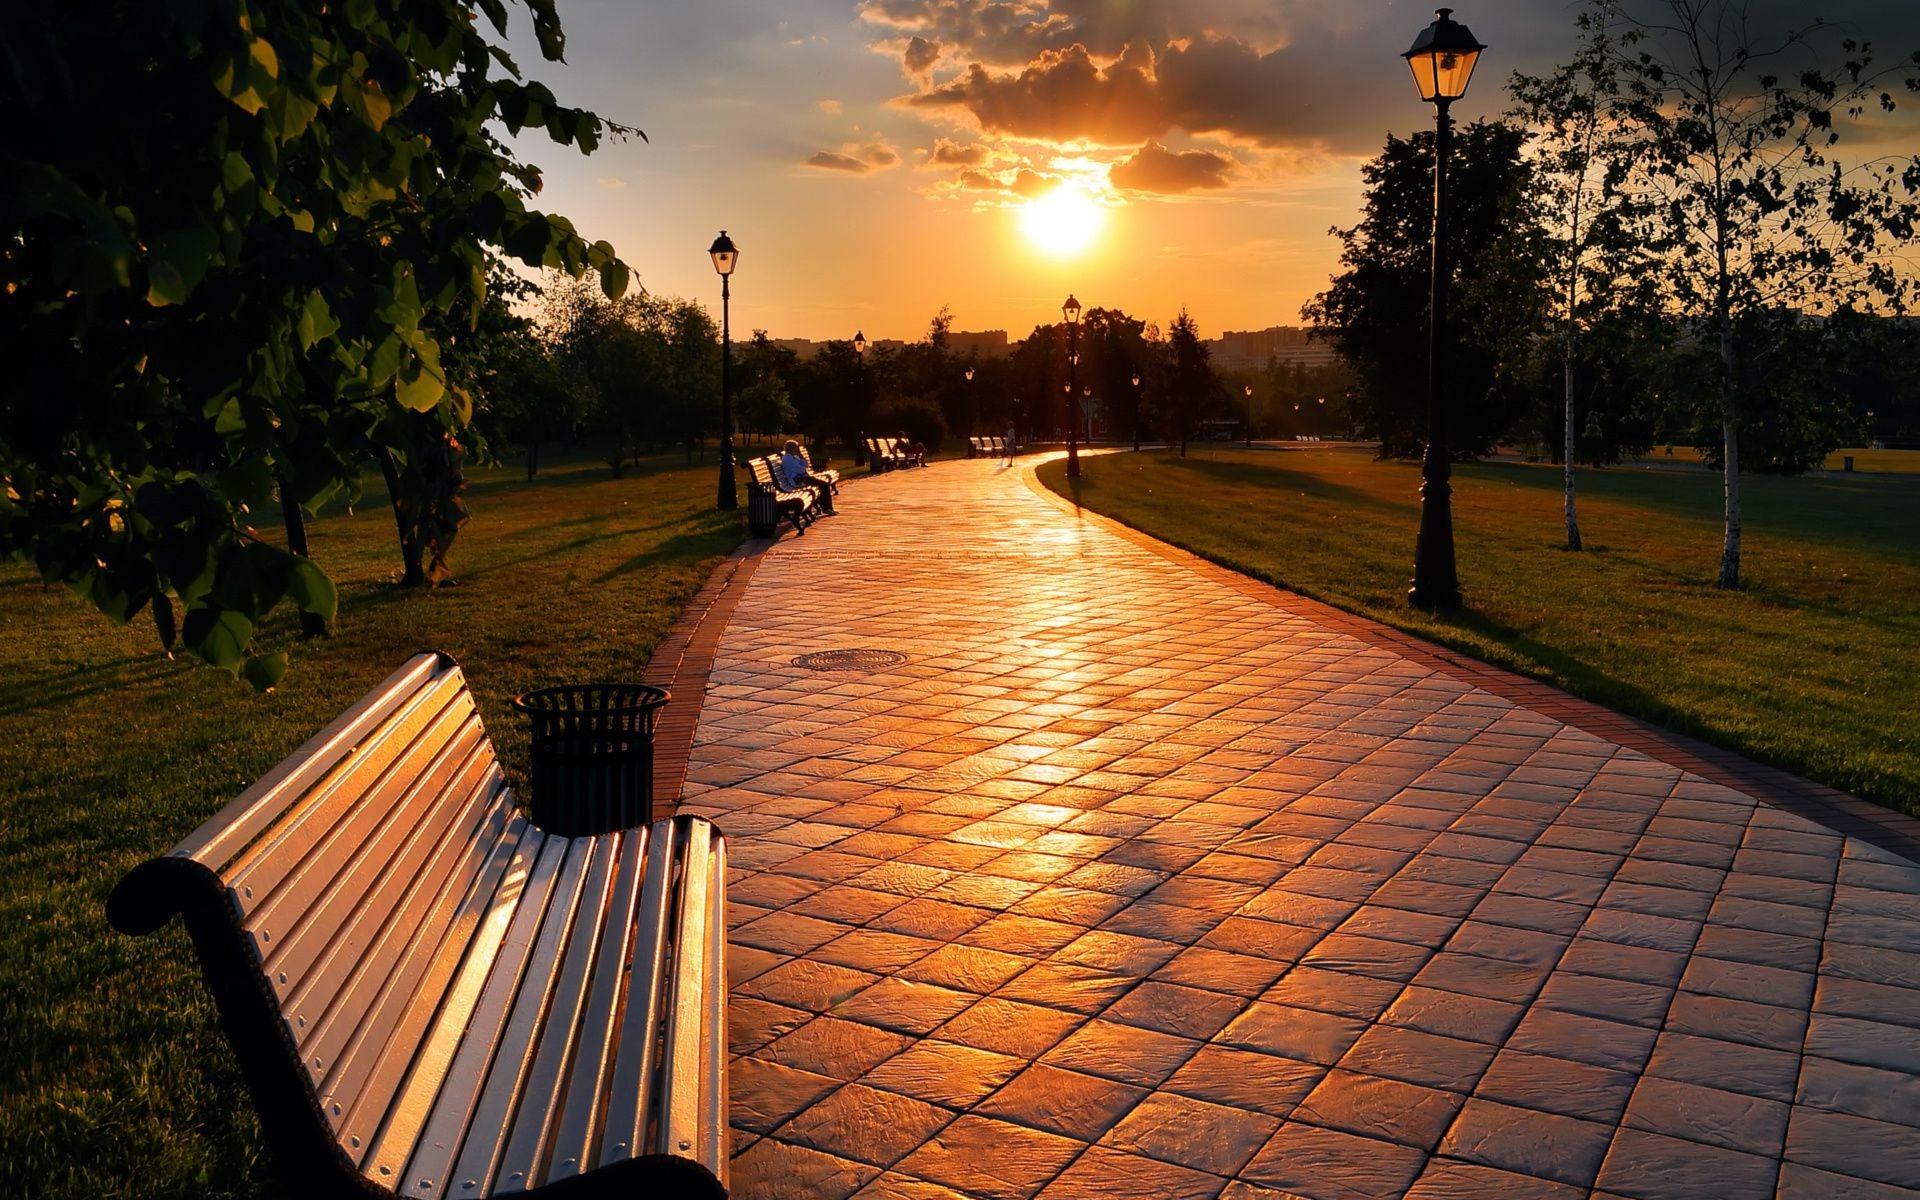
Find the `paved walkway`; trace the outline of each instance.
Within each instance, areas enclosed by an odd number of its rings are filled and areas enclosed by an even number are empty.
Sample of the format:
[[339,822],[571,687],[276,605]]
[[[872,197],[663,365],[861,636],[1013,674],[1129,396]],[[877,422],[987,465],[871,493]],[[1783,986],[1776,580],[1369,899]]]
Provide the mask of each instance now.
[[[1920,1197],[1920,867],[1890,852],[1569,725],[1384,644],[1315,620],[1213,570],[1148,549],[1035,493],[1023,471],[967,461],[848,485],[838,517],[770,550],[729,598],[687,770],[685,808],[714,815],[730,836],[734,1188],[738,1197],[1026,1198],[1673,1197]],[[905,661],[860,672],[804,670],[795,655],[849,649],[892,651]]]

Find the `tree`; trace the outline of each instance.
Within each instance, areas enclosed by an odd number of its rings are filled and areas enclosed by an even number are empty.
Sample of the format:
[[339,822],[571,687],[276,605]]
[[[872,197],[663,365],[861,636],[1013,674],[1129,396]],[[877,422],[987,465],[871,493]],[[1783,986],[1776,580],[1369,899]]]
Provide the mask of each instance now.
[[1167,375],[1167,398],[1181,456],[1185,458],[1195,415],[1218,387],[1210,362],[1210,350],[1200,338],[1197,323],[1184,306],[1169,325],[1167,340],[1169,355]]
[[1742,437],[1754,427],[1753,398],[1769,384],[1755,359],[1768,323],[1841,308],[1902,310],[1915,286],[1894,253],[1912,240],[1920,214],[1920,154],[1845,162],[1835,153],[1841,121],[1858,121],[1868,109],[1893,110],[1895,81],[1920,91],[1920,56],[1895,68],[1875,72],[1867,45],[1842,38],[1838,70],[1821,63],[1821,47],[1832,44],[1836,32],[1822,20],[1762,41],[1742,0],[1660,0],[1654,20],[1629,20],[1614,55],[1624,108],[1636,135],[1615,152],[1631,162],[1631,182],[1647,202],[1635,231],[1650,253],[1640,261],[1641,278],[1687,326],[1693,346],[1711,361],[1706,394],[1719,420],[1725,535],[1716,583],[1730,589],[1740,582]]
[[1545,77],[1514,73],[1508,88],[1515,102],[1513,116],[1528,123],[1533,133],[1531,148],[1540,212],[1550,234],[1540,244],[1551,256],[1549,271],[1561,334],[1563,511],[1567,549],[1583,549],[1576,504],[1576,469],[1582,425],[1578,413],[1582,329],[1624,303],[1626,290],[1617,286],[1626,269],[1621,260],[1633,252],[1634,244],[1625,234],[1626,179],[1631,161],[1619,152],[1620,125],[1613,110],[1619,92],[1615,43],[1616,0],[1597,0],[1575,18],[1579,41],[1575,57]]
[[[1449,164],[1452,230],[1448,257],[1453,273],[1448,377],[1454,406],[1451,452],[1468,458],[1485,454],[1512,428],[1529,400],[1516,369],[1547,316],[1545,233],[1535,205],[1533,167],[1522,154],[1526,132],[1515,124],[1480,122],[1456,132]],[[1302,312],[1353,366],[1363,384],[1354,398],[1359,417],[1379,439],[1382,457],[1415,457],[1422,450],[1425,426],[1427,356],[1419,351],[1419,334],[1429,326],[1434,134],[1424,131],[1404,140],[1390,135],[1382,154],[1362,168],[1367,193],[1362,220],[1351,229],[1332,231],[1341,241],[1343,270]]]
[[[255,648],[256,626],[281,599],[329,620],[335,591],[322,570],[257,534],[249,516],[288,489],[297,512],[352,487],[367,449],[393,449],[398,414],[426,414],[448,436],[468,420],[472,397],[449,383],[442,363],[446,317],[486,295],[488,245],[523,263],[599,274],[610,295],[624,289],[627,271],[604,241],[588,245],[565,219],[528,208],[540,174],[507,151],[494,129],[539,129],[586,153],[619,127],[557,102],[545,86],[524,81],[503,48],[508,0],[422,0],[402,6],[286,0],[168,3],[110,0],[90,5],[7,5],[0,13],[0,105],[15,115],[0,136],[0,348],[10,367],[0,388],[0,554],[31,556],[45,579],[66,584],[118,621],[150,609],[159,637],[267,688],[286,670],[287,656]],[[558,62],[564,43],[552,0],[524,0],[543,57]]]

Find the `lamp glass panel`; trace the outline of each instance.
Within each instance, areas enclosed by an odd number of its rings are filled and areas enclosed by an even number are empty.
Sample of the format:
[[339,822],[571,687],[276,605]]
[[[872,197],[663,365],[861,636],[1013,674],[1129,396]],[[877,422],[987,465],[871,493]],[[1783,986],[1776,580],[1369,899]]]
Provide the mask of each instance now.
[[711,256],[717,273],[723,276],[731,276],[737,264],[738,254],[737,250],[722,251],[712,252]]
[[1450,100],[1460,99],[1466,93],[1479,53],[1475,49],[1434,55],[1435,64],[1434,71],[1438,97]]

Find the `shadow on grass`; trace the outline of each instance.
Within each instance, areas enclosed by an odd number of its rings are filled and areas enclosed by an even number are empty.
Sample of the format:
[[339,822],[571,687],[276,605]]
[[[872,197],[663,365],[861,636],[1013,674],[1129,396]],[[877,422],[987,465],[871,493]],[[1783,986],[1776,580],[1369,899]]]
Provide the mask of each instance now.
[[[1920,557],[1920,526],[1912,518],[1920,508],[1920,479],[1897,476],[1840,478],[1809,476],[1750,475],[1741,477],[1743,513],[1748,533],[1781,535],[1908,557]],[[1581,496],[1634,505],[1665,515],[1679,517],[1717,527],[1723,517],[1720,474],[1615,468],[1581,468],[1578,484]],[[1458,468],[1464,477],[1559,494],[1564,484],[1559,469],[1508,463],[1473,463]]]

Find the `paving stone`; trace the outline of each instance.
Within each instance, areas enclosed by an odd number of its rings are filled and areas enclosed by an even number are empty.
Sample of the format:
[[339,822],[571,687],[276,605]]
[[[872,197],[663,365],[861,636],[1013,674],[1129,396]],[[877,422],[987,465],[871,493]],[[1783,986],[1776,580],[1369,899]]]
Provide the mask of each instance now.
[[1638,1130],[1621,1129],[1609,1149],[1596,1183],[1598,1191],[1643,1200],[1695,1200],[1708,1196],[1764,1197],[1773,1194],[1781,1165],[1777,1159],[1754,1156]]
[[731,1162],[731,1195],[741,1200],[846,1200],[880,1172],[877,1168],[805,1147],[764,1137]]
[[734,1060],[728,1067],[731,1096],[730,1120],[733,1127],[759,1134],[768,1133],[841,1085],[838,1080],[758,1058],[748,1057]]
[[876,983],[834,1006],[834,1015],[881,1028],[921,1035],[927,1034],[974,1003],[979,998],[969,993],[899,978],[889,978]]
[[1367,1029],[1366,1022],[1354,1018],[1268,1003],[1255,1003],[1221,1031],[1216,1040],[1220,1044],[1329,1066],[1338,1061]]
[[1618,1121],[1634,1089],[1637,1076],[1630,1072],[1507,1049],[1501,1051],[1476,1085],[1474,1095],[1515,1106],[1611,1124]]
[[1427,1154],[1411,1148],[1300,1123],[1285,1124],[1244,1169],[1239,1178],[1245,1182],[1315,1200],[1382,1200],[1402,1196],[1425,1166]]
[[1476,1097],[1469,1099],[1439,1147],[1443,1155],[1580,1188],[1591,1187],[1613,1135],[1612,1126],[1508,1105]]
[[830,1016],[820,1016],[770,1044],[759,1053],[759,1057],[784,1065],[843,1080],[853,1079],[913,1043],[913,1039],[906,1035]]
[[1469,1200],[1481,1197],[1497,1197],[1501,1200],[1585,1200],[1586,1190],[1463,1161],[1436,1158],[1430,1160],[1419,1178],[1406,1194],[1406,1200]]
[[1083,1141],[1097,1140],[1150,1093],[1144,1088],[1037,1063],[1024,1070],[977,1107],[978,1113]]
[[1648,1074],[1780,1101],[1792,1101],[1799,1064],[1797,1054],[1672,1032],[1662,1034],[1646,1067]]
[[1920,1078],[1910,1073],[1830,1060],[1809,1054],[1803,1059],[1796,1097],[1797,1103],[1841,1113],[1920,1128]]
[[1264,1002],[1369,1020],[1378,1017],[1402,991],[1401,985],[1394,981],[1304,966],[1292,969],[1277,983],[1260,997]]
[[1150,980],[1135,988],[1113,1004],[1103,1015],[1104,1019],[1203,1041],[1211,1039],[1244,1009],[1245,1003],[1237,997]]
[[1920,1200],[1920,1190],[1901,1188],[1845,1175],[1835,1174],[1789,1161],[1780,1164],[1778,1200]]
[[992,992],[1032,965],[1031,959],[986,948],[950,943],[899,971],[900,978],[983,995]]
[[1642,1077],[1625,1112],[1625,1124],[1631,1127],[1764,1157],[1778,1157],[1784,1142],[1789,1107],[1783,1103],[1650,1075]]
[[1057,1175],[1085,1148],[1080,1142],[1001,1121],[972,1115],[964,1116],[926,1142],[898,1165],[899,1171],[990,1200],[1028,1200]]
[[1168,1163],[1099,1146],[1091,1147],[1039,1193],[1040,1200],[1215,1200],[1226,1181],[1216,1176]]
[[1058,1009],[1026,1004],[1000,998],[985,998],[957,1015],[936,1031],[936,1036],[943,1040],[1031,1060],[1043,1053],[1086,1019],[1079,1015]]
[[1806,1053],[1912,1074],[1920,1074],[1920,1028],[1815,1012],[1812,1016],[1805,1043]]
[[1083,1025],[1044,1055],[1042,1061],[1050,1065],[1151,1088],[1161,1083],[1199,1050],[1200,1041],[1101,1019]]
[[1435,1035],[1412,1029],[1377,1024],[1366,1031],[1339,1062],[1342,1067],[1353,1072],[1383,1076],[1405,1082],[1469,1093],[1497,1053],[1494,1046]]
[[1666,1019],[1666,1028],[1677,1032],[1720,1039],[1791,1052],[1799,1050],[1803,1044],[1809,1015],[1799,1008],[1785,1008],[1682,992],[1676,994]]
[[1338,1069],[1331,1071],[1296,1108],[1291,1119],[1402,1144],[1424,1151],[1433,1151],[1465,1099],[1456,1093]]
[[1510,1048],[1530,1053],[1546,1055],[1618,1070],[1637,1072],[1644,1066],[1656,1040],[1654,1031],[1636,1026],[1543,1008],[1529,1010],[1507,1043]]
[[780,1140],[807,1146],[880,1167],[888,1167],[954,1119],[956,1113],[911,1098],[852,1083],[798,1113],[774,1134]]
[[1327,1068],[1293,1059],[1210,1044],[1200,1049],[1161,1086],[1168,1092],[1277,1117],[1287,1117],[1323,1076]]
[[1453,1038],[1496,1045],[1503,1044],[1523,1014],[1524,1008],[1518,1004],[1415,986],[1402,992],[1380,1018],[1386,1024],[1408,1027]]
[[729,1053],[735,1055],[750,1054],[810,1020],[814,1014],[806,1011],[751,998],[735,995],[728,1001]]
[[1797,1106],[1793,1111],[1786,1137],[1785,1157],[1790,1161],[1832,1172],[1900,1187],[1920,1189],[1920,1138],[1915,1138],[1912,1124],[1895,1124],[1847,1114]]
[[1102,1145],[1120,1151],[1148,1157],[1224,1177],[1237,1173],[1281,1125],[1277,1118],[1234,1107],[1219,1105],[1172,1093],[1158,1092],[1146,1097],[1103,1138]]
[[845,934],[812,951],[811,959],[857,969],[878,975],[891,974],[919,961],[940,948],[940,942],[874,929],[860,929]]
[[965,1195],[950,1188],[889,1171],[882,1174],[856,1193],[853,1200],[970,1200]]
[[1020,1058],[953,1043],[930,1039],[921,1041],[868,1071],[862,1080],[872,1086],[957,1110],[969,1108],[1016,1075],[1024,1064]]
[[825,1012],[881,980],[881,975],[809,959],[793,959],[762,974],[737,989],[741,995],[818,1013]]

